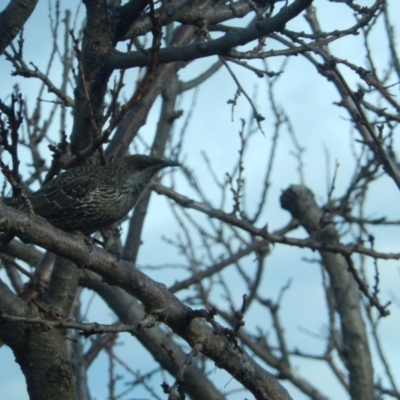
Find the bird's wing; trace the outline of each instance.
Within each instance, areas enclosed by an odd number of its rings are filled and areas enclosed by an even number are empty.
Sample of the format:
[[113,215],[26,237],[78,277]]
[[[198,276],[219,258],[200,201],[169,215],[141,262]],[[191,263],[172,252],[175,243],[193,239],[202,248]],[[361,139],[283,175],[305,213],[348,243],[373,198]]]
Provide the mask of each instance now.
[[57,211],[62,209],[64,212],[77,207],[84,202],[87,197],[95,188],[94,181],[90,179],[87,175],[76,175],[72,177],[67,174],[50,182],[38,191],[32,195],[31,200],[35,213],[36,213],[44,217],[52,217]]

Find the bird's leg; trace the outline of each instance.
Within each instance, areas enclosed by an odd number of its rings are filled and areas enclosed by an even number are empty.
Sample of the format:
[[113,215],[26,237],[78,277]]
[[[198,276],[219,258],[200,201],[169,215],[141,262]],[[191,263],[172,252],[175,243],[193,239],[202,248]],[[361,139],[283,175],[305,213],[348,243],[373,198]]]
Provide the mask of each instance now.
[[93,247],[94,239],[95,238],[89,237],[85,235],[83,239],[89,250],[89,254],[93,251]]
[[118,262],[121,258],[121,254],[120,252],[116,250],[120,244],[118,240],[119,236],[120,238],[121,233],[120,229],[115,227],[115,223],[111,227],[103,229],[101,229],[101,232],[105,240],[103,244],[103,248],[104,247],[106,251],[115,256]]
[[111,254],[115,256],[117,262],[121,260],[121,253],[115,250],[111,249],[107,249],[107,251]]
[[[93,250],[93,245],[98,240],[90,236],[85,235],[83,232],[79,231],[73,231],[69,233],[71,233],[76,235],[80,237],[84,242],[87,246],[89,250],[89,255]],[[99,243],[102,244],[102,242]]]
[[103,241],[92,236],[88,236],[79,231],[75,231],[74,233],[75,233],[82,237],[89,250],[89,255],[93,250],[93,245],[96,244],[102,247],[109,253],[115,256],[118,262],[121,258],[121,254],[111,248],[110,249],[110,244],[108,240],[107,241]]
[[105,242],[93,237],[89,236],[90,237],[86,237],[91,240],[92,244],[95,243],[99,245],[104,248],[105,248],[106,244]]

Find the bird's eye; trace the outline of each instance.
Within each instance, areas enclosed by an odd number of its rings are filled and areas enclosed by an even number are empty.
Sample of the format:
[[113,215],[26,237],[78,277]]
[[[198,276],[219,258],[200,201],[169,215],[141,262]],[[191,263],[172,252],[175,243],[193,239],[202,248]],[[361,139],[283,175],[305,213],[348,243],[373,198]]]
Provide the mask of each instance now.
[[138,168],[140,171],[144,170],[148,167],[147,163],[143,162],[141,162],[140,164],[139,162]]

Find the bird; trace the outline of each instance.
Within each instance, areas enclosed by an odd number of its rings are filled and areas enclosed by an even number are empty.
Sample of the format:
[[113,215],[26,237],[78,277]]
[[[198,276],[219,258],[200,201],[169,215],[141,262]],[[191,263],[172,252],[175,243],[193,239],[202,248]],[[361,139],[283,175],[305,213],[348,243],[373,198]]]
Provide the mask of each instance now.
[[[166,160],[145,155],[136,154],[124,157],[113,163],[104,166],[94,165],[83,166],[70,169],[60,174],[28,197],[35,214],[45,218],[53,225],[67,232],[81,232],[87,236],[120,220],[135,206],[145,188],[157,172],[166,167],[181,166],[178,162]],[[11,198],[3,197],[3,203],[23,211],[27,211],[27,206],[24,200],[20,197]]]

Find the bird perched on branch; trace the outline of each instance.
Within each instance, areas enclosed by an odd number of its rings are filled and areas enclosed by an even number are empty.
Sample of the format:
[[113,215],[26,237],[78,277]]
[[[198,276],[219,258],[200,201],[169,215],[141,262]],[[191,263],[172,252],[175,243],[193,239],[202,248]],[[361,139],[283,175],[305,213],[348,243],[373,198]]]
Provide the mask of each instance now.
[[[65,231],[80,231],[86,235],[90,235],[97,230],[108,226],[124,217],[136,204],[143,190],[149,183],[154,175],[160,170],[166,167],[181,166],[178,163],[144,155],[131,155],[105,166],[97,166],[91,165],[73,168],[63,172],[29,197],[34,212],[48,220],[51,224]],[[22,198],[3,198],[3,203],[25,211],[27,207]]]

